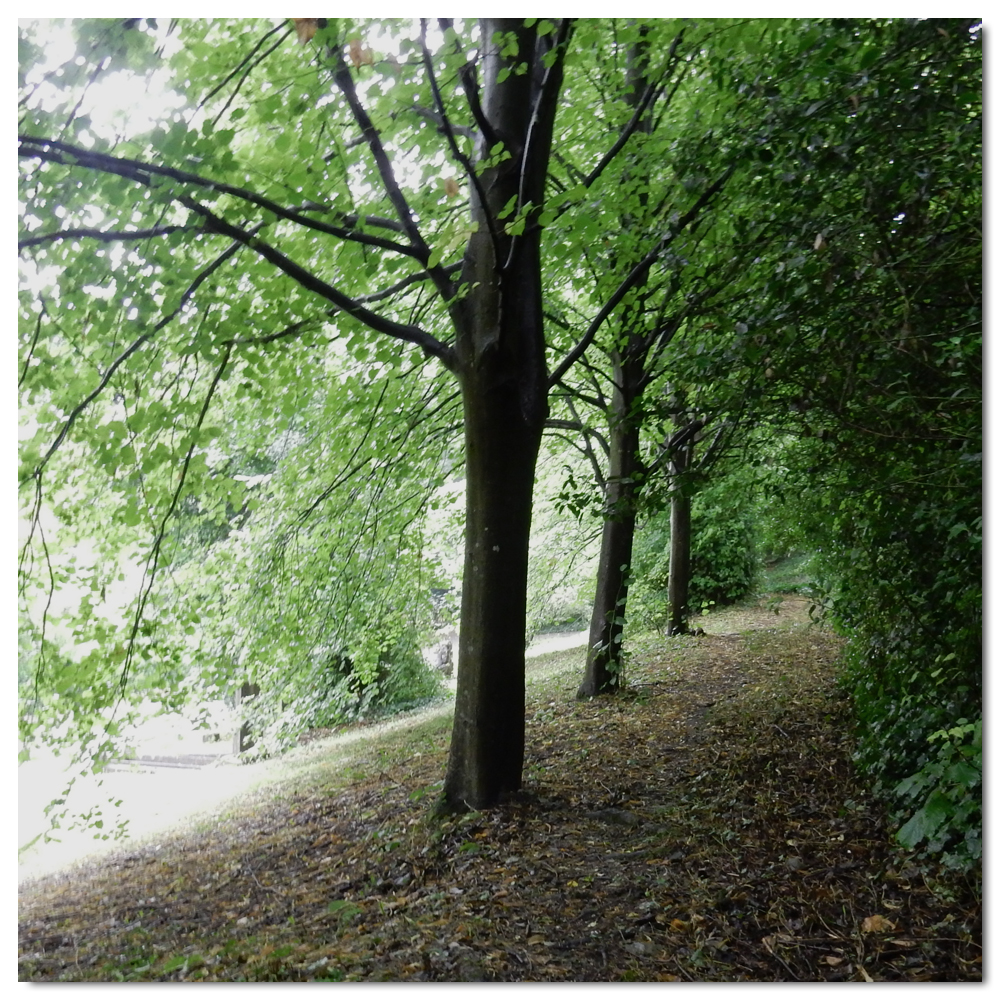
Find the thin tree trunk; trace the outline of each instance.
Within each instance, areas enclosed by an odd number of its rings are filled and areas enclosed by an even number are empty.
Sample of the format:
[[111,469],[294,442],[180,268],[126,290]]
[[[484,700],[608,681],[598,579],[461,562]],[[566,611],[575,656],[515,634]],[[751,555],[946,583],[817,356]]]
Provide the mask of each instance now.
[[669,635],[683,634],[688,631],[688,607],[691,565],[691,500],[684,490],[684,474],[689,466],[691,454],[689,447],[685,446],[677,450],[671,462],[672,485],[669,577],[668,581]]
[[[627,333],[622,344],[611,351],[614,387],[609,415],[609,473],[605,487],[601,549],[584,676],[576,696],[581,699],[617,690],[622,684],[622,644],[636,520],[636,507],[642,487],[643,468],[639,455],[641,420],[639,408],[646,380],[644,368],[651,341],[641,333],[642,308],[641,304],[626,311],[623,321]],[[626,69],[627,86],[624,99],[627,106],[636,107],[646,87],[647,56],[646,29],[642,27],[638,42],[629,48]],[[647,116],[638,129],[648,132],[652,121]],[[635,221],[625,218],[622,222],[627,229]],[[645,206],[646,196],[641,194],[639,203]]]
[[622,642],[636,518],[636,506],[641,489],[642,468],[638,453],[640,430],[636,407],[642,391],[637,388],[637,376],[641,375],[641,365],[631,363],[624,368],[616,366],[616,386],[612,400],[609,459],[610,468],[605,490],[602,542],[584,677],[576,696],[581,699],[615,691],[622,684]]

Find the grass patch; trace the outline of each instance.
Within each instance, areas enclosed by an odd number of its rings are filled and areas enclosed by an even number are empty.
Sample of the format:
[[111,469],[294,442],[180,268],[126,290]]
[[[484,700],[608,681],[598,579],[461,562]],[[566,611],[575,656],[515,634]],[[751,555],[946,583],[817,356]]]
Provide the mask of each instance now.
[[762,577],[764,589],[769,593],[784,594],[807,594],[816,585],[811,566],[813,557],[811,553],[799,553],[764,566]]

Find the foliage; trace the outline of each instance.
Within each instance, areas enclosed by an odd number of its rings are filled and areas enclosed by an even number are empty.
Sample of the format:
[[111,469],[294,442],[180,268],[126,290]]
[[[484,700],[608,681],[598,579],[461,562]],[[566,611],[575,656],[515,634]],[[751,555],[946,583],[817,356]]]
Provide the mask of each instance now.
[[394,631],[383,624],[381,633],[369,628],[359,635],[355,647],[356,660],[340,651],[316,659],[307,671],[288,667],[258,675],[273,685],[268,697],[255,697],[248,703],[245,714],[255,741],[248,756],[257,757],[272,754],[287,748],[307,729],[321,729],[395,710],[414,707],[440,692],[439,675],[428,666],[421,654],[418,633],[399,625]]
[[[886,796],[916,773],[932,776],[942,764],[929,736],[981,715],[981,31],[974,20],[877,22],[869,48],[847,49],[869,23],[839,22],[816,24],[801,57],[826,59],[828,71],[823,87],[775,84],[766,95],[767,120],[774,129],[763,158],[778,171],[760,174],[772,219],[782,236],[770,246],[762,310],[746,320],[745,360],[758,363],[760,401],[771,425],[803,437],[789,491],[807,492],[837,619],[851,636],[846,683],[853,697],[860,738],[859,762]],[[970,800],[947,813],[934,843],[976,835],[979,788],[959,780],[946,795],[967,794]],[[942,801],[922,779],[904,787],[911,798],[919,790],[930,795],[922,807],[942,818]]]
[[591,518],[567,517],[558,492],[564,484],[564,475],[571,469],[582,472],[582,460],[558,451],[543,448],[537,477],[529,569],[529,596],[526,636],[527,640],[546,627],[589,619],[596,553],[594,523]]
[[[510,560],[518,585],[469,598],[496,634],[476,655],[494,655],[495,695],[455,731],[480,734],[507,695],[509,785],[521,758],[521,695],[508,682],[528,572],[535,618],[548,617],[546,588],[583,544],[553,516],[538,517],[530,570],[525,567],[532,473],[549,393],[551,427],[580,436],[574,444],[618,515],[662,469],[679,416],[705,424],[705,454],[718,458],[737,440],[767,488],[762,502],[730,467],[696,483],[694,605],[731,599],[752,586],[755,557],[819,548],[819,572],[850,644],[846,680],[859,726],[859,760],[883,794],[909,796],[907,834],[945,845],[973,830],[979,792],[930,736],[981,718],[981,28],[975,20],[511,21],[493,39],[472,21],[234,20],[161,21],[135,18],[23,23],[19,33],[21,502],[26,531],[19,564],[21,737],[72,740],[97,762],[111,751],[131,694],[159,691],[164,708],[243,677],[261,682],[260,724],[279,728],[282,711],[329,720],[423,688],[414,653],[432,619],[430,591],[456,586],[455,558],[427,536],[426,507],[464,459],[453,433],[478,402],[489,419],[467,422],[469,463],[517,455],[518,476],[500,476],[481,497],[518,514],[513,548],[472,529],[464,540],[483,567]],[[642,619],[656,617],[666,525],[649,516],[632,568]],[[522,118],[523,150],[489,123],[499,108]],[[462,399],[428,366],[427,358],[460,376]],[[494,333],[519,345],[494,371]],[[568,483],[567,506],[588,506],[580,488]],[[538,104],[500,99],[522,85]],[[507,411],[487,407],[514,385]],[[511,427],[531,424],[514,450]],[[319,690],[316,672],[340,664]],[[471,525],[485,505],[467,504]]]
[[736,602],[751,593],[757,581],[758,557],[755,541],[755,527],[752,506],[734,478],[721,478],[696,495],[692,504],[692,570],[690,597],[692,608],[702,609],[714,604],[724,605]]
[[[758,579],[759,563],[755,538],[754,502],[747,476],[738,469],[727,475],[718,473],[692,500],[692,571],[689,596],[691,608],[698,612],[713,606],[735,603],[752,593]],[[670,542],[670,511],[664,510],[648,515],[637,534],[633,570],[636,580],[631,592],[633,625],[638,629],[661,624],[666,614]]]
[[892,792],[904,803],[903,813],[917,809],[897,833],[900,843],[909,848],[921,846],[930,854],[944,853],[945,863],[960,867],[967,867],[980,861],[982,854],[982,718],[973,724],[959,720],[959,725],[932,734],[928,741],[934,749],[932,758],[915,774],[899,783]]

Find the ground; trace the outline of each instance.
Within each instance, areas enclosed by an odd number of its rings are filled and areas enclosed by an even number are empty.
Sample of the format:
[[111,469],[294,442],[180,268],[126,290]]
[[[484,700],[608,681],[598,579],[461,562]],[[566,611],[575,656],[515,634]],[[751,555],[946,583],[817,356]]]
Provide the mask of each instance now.
[[764,605],[709,617],[705,637],[649,638],[635,646],[623,695],[577,703],[573,697],[582,667],[579,650],[550,654],[529,670],[525,779],[523,793],[499,808],[441,819],[432,810],[445,769],[449,719],[439,712],[324,756],[322,739],[308,746],[311,761],[209,825],[20,886],[20,975],[22,980],[243,981],[975,981],[981,979],[981,910],[977,879],[957,876],[895,849],[880,810],[851,768],[847,704],[833,682],[840,640],[808,617],[806,601],[792,599],[776,614]]

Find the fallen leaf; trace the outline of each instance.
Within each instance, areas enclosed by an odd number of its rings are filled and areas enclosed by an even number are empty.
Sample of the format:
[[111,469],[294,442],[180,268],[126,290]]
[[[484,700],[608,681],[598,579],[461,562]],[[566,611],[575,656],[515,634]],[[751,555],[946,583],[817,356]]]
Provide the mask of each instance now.
[[842,956],[828,955],[822,957],[820,960],[831,966],[836,966],[842,964],[843,960]]
[[641,941],[633,941],[628,943],[624,946],[625,950],[635,955],[642,956],[653,952],[653,945],[649,943]]
[[880,932],[891,931],[895,929],[895,925],[881,914],[875,914],[865,918],[862,922],[862,931],[866,933],[876,933]]

